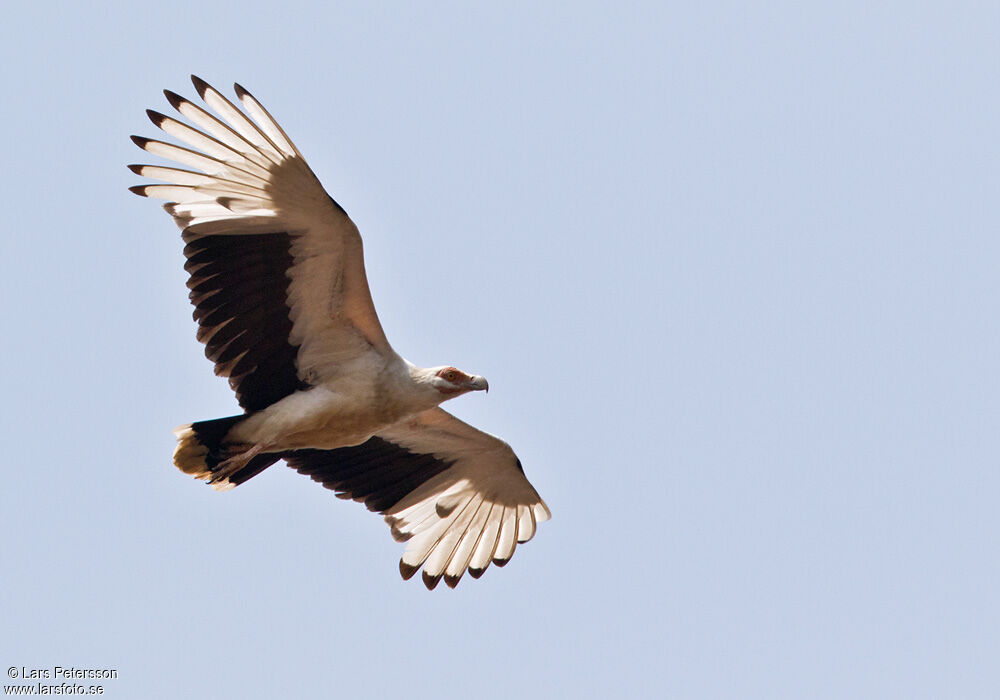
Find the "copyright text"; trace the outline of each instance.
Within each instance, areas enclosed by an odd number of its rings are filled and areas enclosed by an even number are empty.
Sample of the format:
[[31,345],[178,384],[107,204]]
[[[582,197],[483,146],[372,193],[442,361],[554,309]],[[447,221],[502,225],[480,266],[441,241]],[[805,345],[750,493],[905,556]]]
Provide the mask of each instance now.
[[118,670],[114,668],[86,668],[57,666],[42,668],[11,666],[6,670],[9,679],[23,682],[3,686],[4,694],[9,696],[60,695],[104,695],[105,688],[103,684],[84,684],[73,682],[80,680],[110,680],[118,678]]

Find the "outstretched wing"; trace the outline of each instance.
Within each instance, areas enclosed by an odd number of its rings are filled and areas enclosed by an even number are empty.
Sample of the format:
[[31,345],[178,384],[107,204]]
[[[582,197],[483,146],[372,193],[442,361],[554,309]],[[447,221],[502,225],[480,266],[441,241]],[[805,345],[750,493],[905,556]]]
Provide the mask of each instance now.
[[337,492],[338,496],[364,502],[369,509],[383,513],[395,539],[408,542],[399,567],[405,580],[422,567],[424,584],[432,590],[443,576],[450,588],[456,586],[467,569],[477,579],[492,562],[501,567],[512,557],[517,543],[532,539],[538,523],[551,517],[549,509],[525,477],[521,464],[508,444],[495,437],[471,427],[438,407],[396,424],[361,445],[331,450],[300,450],[283,455],[290,466]]
[[387,355],[392,352],[375,312],[366,278],[360,234],[344,210],[329,196],[282,129],[252,95],[238,85],[235,89],[245,113],[205,82],[192,75],[195,88],[214,114],[167,90],[167,101],[194,126],[151,110],[147,112],[154,124],[187,146],[133,136],[133,141],[146,151],[186,167],[128,166],[137,174],[167,183],[130,187],[136,194],[168,200],[165,208],[183,230],[190,296],[202,341],[218,375],[227,377],[246,411],[260,410],[295,391],[336,375],[345,364],[372,350]]

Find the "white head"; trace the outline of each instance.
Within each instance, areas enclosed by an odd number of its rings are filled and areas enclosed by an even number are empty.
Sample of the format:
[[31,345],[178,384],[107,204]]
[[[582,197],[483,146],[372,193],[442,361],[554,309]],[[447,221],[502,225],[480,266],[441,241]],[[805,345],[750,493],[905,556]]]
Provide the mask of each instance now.
[[489,387],[487,380],[481,376],[468,374],[452,366],[437,367],[425,369],[413,367],[410,374],[416,382],[428,390],[436,392],[437,403],[473,391],[483,390],[488,391]]

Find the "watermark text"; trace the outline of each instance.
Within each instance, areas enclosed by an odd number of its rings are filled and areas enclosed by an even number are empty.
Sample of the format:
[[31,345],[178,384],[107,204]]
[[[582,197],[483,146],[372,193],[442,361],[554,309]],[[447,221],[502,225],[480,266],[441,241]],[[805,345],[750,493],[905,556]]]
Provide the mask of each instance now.
[[41,668],[20,666],[10,666],[7,671],[7,678],[18,682],[3,685],[4,695],[15,696],[81,695],[86,696],[99,696],[105,693],[106,685],[103,681],[118,679],[118,670],[114,668],[89,668],[54,666]]

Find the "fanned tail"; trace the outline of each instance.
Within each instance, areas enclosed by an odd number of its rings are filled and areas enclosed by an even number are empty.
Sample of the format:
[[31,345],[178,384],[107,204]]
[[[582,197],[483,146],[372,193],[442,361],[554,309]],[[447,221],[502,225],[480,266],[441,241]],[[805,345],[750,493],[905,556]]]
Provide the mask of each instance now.
[[174,464],[182,471],[208,483],[218,490],[227,490],[248,480],[270,466],[281,458],[280,454],[268,453],[258,454],[234,472],[229,473],[224,469],[226,461],[233,456],[230,450],[231,444],[226,441],[226,437],[233,427],[249,416],[239,415],[223,418],[196,422],[180,426],[173,431],[178,440],[173,457]]

